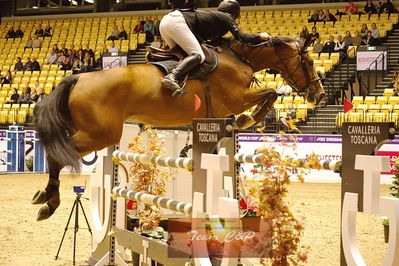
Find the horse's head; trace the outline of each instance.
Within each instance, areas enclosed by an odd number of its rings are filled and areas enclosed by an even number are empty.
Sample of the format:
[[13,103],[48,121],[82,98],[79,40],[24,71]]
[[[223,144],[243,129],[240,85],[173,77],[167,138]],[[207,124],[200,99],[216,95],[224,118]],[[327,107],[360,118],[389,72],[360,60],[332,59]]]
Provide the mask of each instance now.
[[279,60],[276,67],[280,72],[283,77],[292,87],[295,91],[307,98],[309,102],[318,104],[325,95],[324,90],[319,77],[315,69],[312,58],[309,55],[306,49],[310,41],[308,38],[302,46],[299,42],[291,39],[284,39],[279,38],[282,43],[274,46],[275,48],[276,54]]
[[241,43],[233,41],[230,46],[232,50],[241,56],[244,56],[252,65],[255,72],[263,69],[270,68],[280,71],[282,76],[292,87],[297,93],[304,96],[309,102],[318,104],[325,95],[324,90],[319,77],[315,70],[312,59],[307,52],[306,49],[310,41],[309,39],[303,44],[293,39],[280,37],[274,37],[269,41],[253,46],[244,45]]

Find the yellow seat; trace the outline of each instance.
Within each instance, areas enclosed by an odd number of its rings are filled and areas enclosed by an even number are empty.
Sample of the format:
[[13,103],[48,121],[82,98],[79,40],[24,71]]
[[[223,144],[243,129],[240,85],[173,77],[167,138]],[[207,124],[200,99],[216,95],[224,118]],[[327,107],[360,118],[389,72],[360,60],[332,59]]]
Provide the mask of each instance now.
[[22,124],[26,122],[27,115],[27,111],[19,111],[17,115],[16,121],[18,121],[16,122]]
[[297,119],[304,119],[302,120],[306,119],[307,115],[307,104],[298,104],[297,108],[296,109],[296,115]]
[[284,96],[282,100],[282,104],[286,105],[286,104],[294,102],[293,101],[293,97],[291,96]]
[[363,96],[354,96],[352,100],[352,104],[353,104],[355,109],[356,109],[358,105],[363,103]]
[[346,119],[347,117],[344,112],[339,112],[337,116],[336,117],[336,126],[341,127],[343,122],[346,122]]
[[374,118],[373,121],[376,122],[384,122],[386,119],[386,114],[382,113],[375,113],[373,117]]
[[362,114],[363,114],[367,111],[368,107],[366,104],[358,104],[356,108],[356,112]]
[[364,100],[364,104],[366,104],[368,106],[375,103],[375,96],[366,96]]
[[387,114],[391,113],[393,108],[391,104],[384,104],[382,105],[381,106],[381,112]]
[[0,123],[7,123],[8,121],[7,122],[8,115],[8,111],[2,111],[4,110],[0,111]]
[[362,114],[360,113],[356,113],[353,112],[349,113],[348,117],[348,121],[351,122],[359,122],[361,118]]
[[299,95],[295,96],[294,101],[293,101],[296,107],[297,106],[301,104],[304,103],[304,98],[301,96],[297,96]]
[[370,104],[368,108],[368,112],[374,114],[379,112],[380,110],[380,105],[376,104]]
[[385,88],[383,95],[389,99],[392,95],[393,97],[394,92],[393,89],[391,89],[387,88],[386,90]]
[[386,96],[378,96],[376,102],[379,106],[381,106],[387,103],[387,101],[388,101]]
[[395,126],[398,126],[399,123],[398,122],[399,115],[396,113],[390,113],[388,116],[387,121],[390,122],[394,122]]

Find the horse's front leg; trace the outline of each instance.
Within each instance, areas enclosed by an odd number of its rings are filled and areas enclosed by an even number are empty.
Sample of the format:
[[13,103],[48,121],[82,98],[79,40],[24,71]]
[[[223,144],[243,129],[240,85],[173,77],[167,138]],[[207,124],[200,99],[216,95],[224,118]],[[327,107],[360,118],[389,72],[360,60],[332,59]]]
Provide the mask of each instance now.
[[237,129],[244,129],[249,127],[255,124],[262,122],[267,114],[273,107],[273,105],[277,98],[277,92],[273,89],[263,89],[261,90],[256,90],[248,91],[244,97],[246,101],[244,106],[248,105],[248,109],[253,106],[256,105],[255,109],[250,115],[244,114],[239,115],[237,119]]

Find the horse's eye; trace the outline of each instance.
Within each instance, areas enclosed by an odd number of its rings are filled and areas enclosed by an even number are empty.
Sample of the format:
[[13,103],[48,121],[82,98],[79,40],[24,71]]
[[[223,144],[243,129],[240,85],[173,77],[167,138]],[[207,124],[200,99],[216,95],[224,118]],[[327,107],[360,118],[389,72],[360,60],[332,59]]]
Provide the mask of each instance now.
[[313,66],[314,65],[314,61],[312,60],[310,60],[309,63],[309,65]]

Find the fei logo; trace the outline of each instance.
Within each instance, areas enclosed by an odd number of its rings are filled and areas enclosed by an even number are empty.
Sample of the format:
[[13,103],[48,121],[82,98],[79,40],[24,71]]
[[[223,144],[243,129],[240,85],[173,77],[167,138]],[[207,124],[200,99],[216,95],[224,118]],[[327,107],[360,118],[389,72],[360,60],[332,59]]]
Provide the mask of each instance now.
[[399,233],[399,199],[391,197],[380,197],[380,172],[390,172],[389,157],[383,156],[356,155],[355,165],[355,169],[363,171],[363,180],[364,184],[363,199],[359,199],[357,193],[345,192],[342,210],[341,231],[342,244],[346,262],[348,266],[355,265],[366,265],[360,253],[356,238],[356,215],[358,211],[358,200],[363,200],[363,212],[365,213],[386,216],[389,218],[389,228],[390,232],[387,252],[382,265],[399,265],[399,247],[398,243]]

